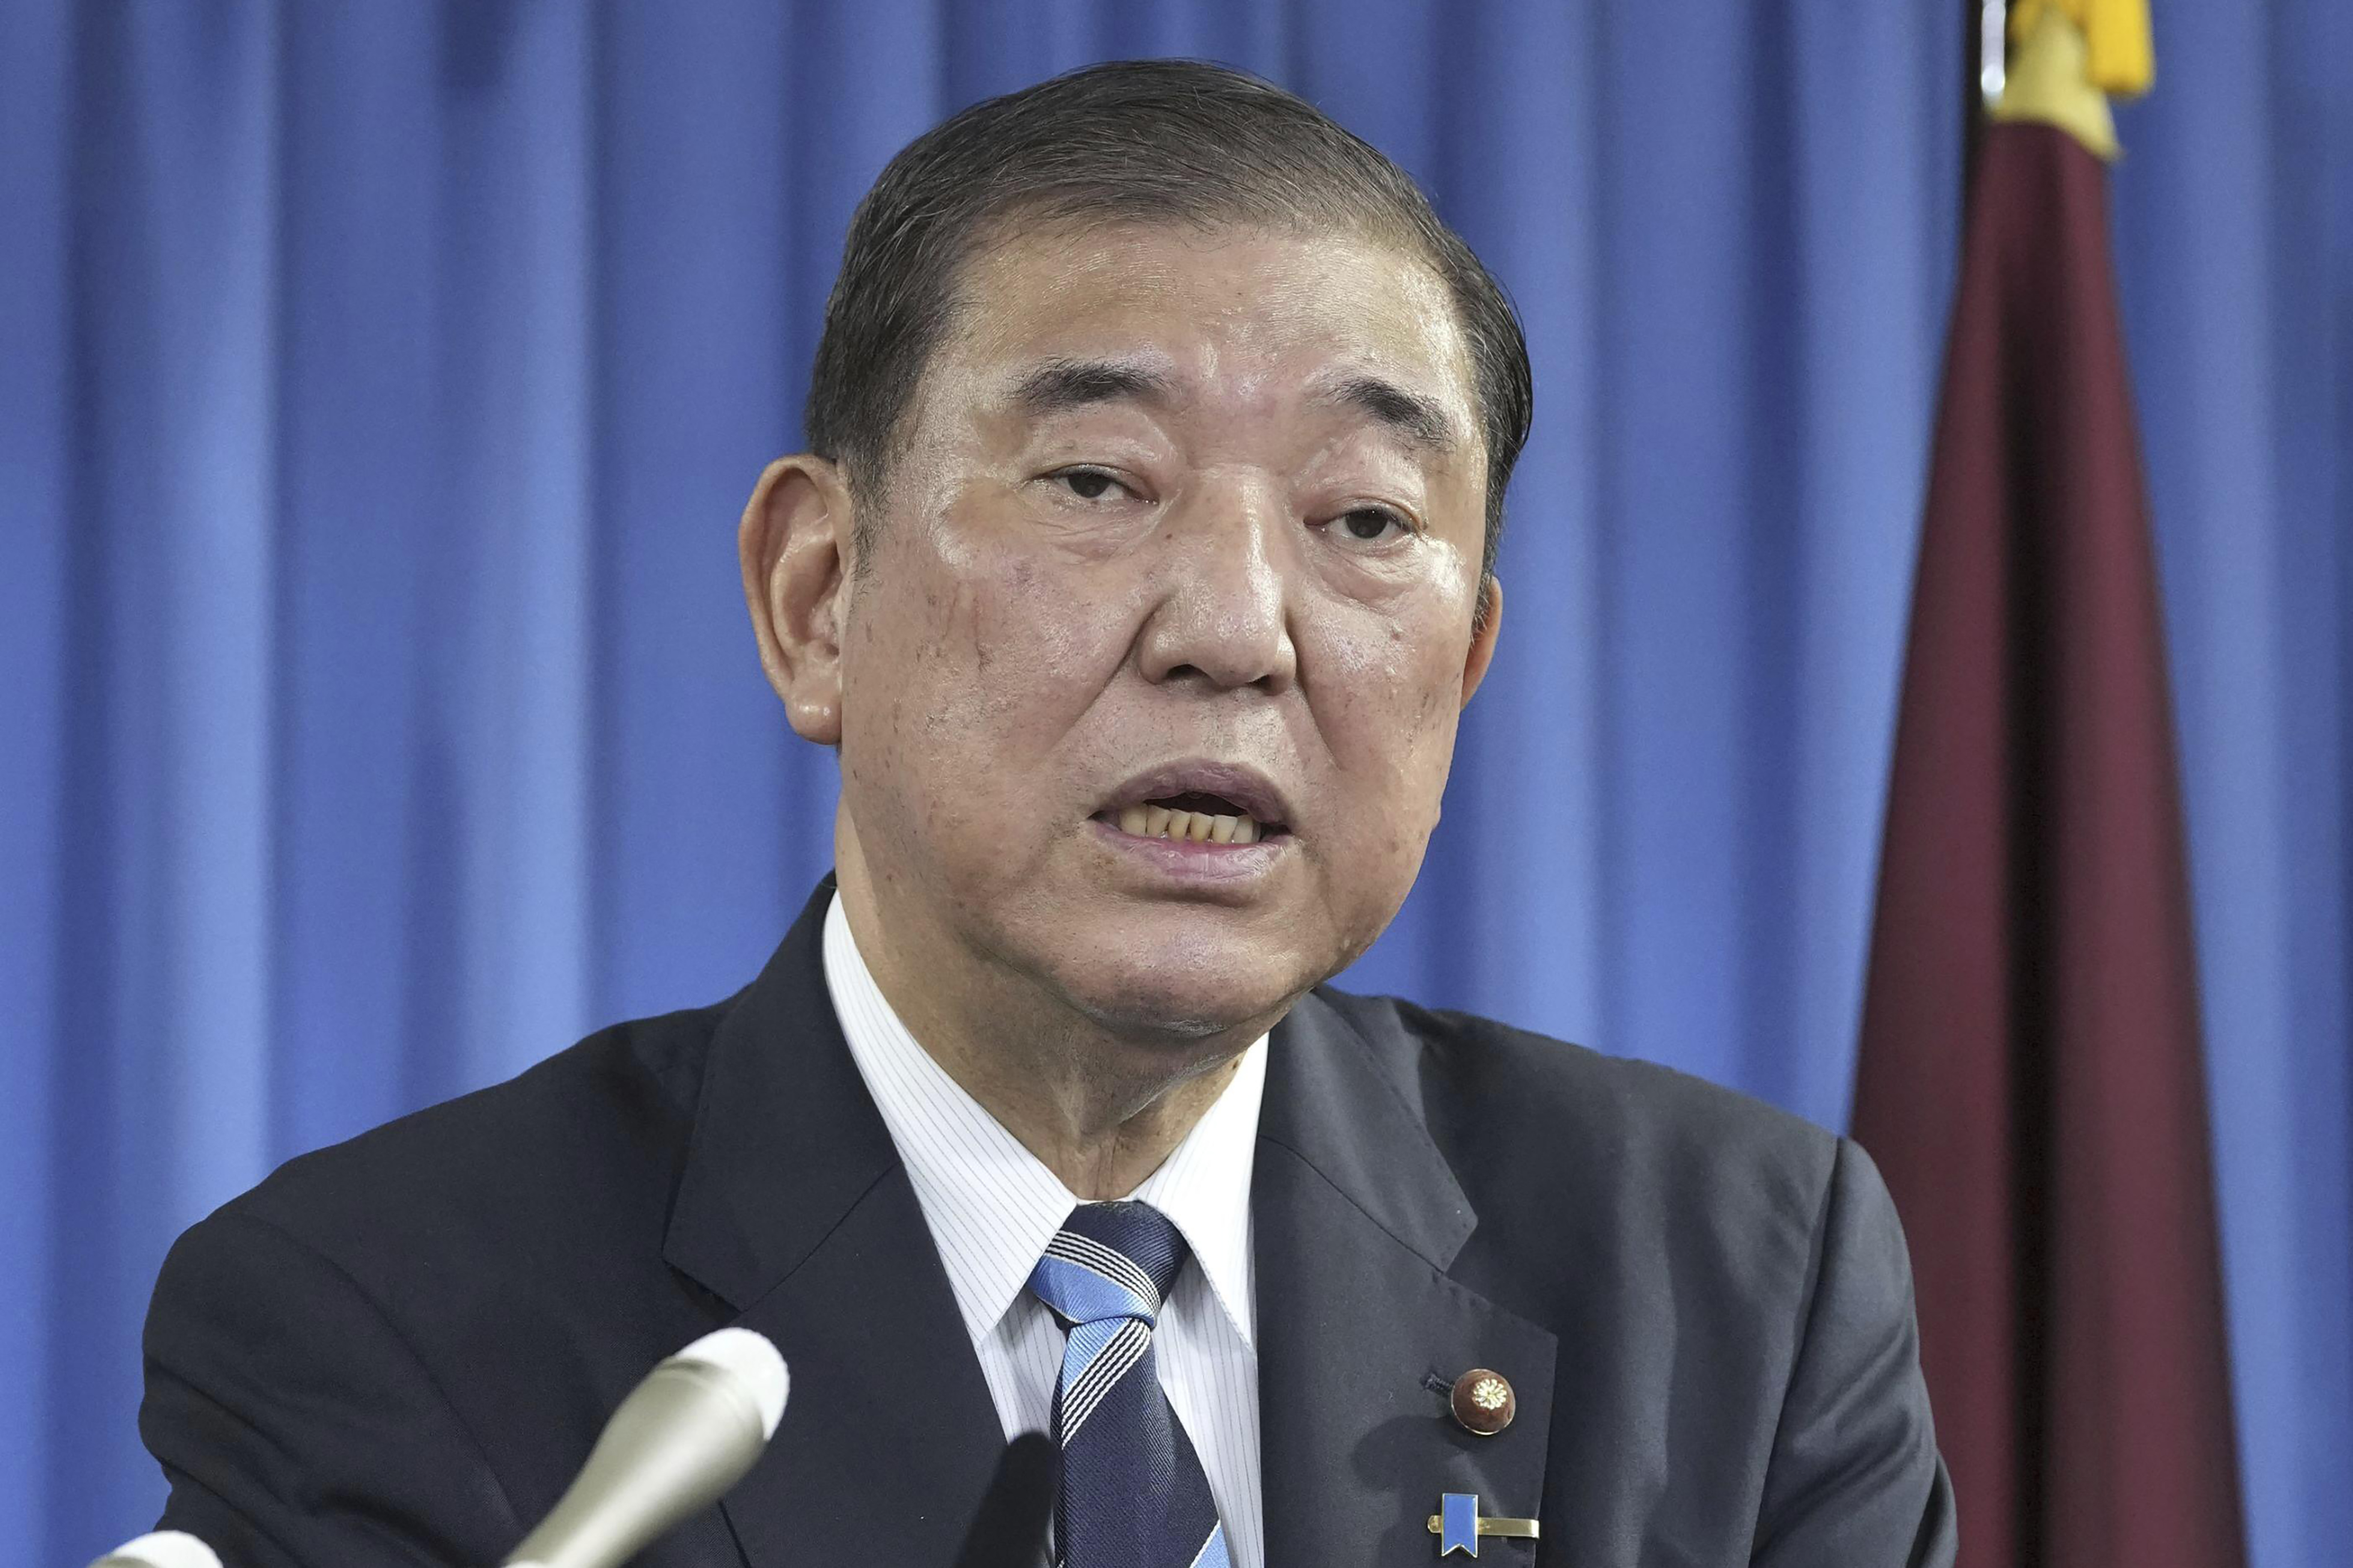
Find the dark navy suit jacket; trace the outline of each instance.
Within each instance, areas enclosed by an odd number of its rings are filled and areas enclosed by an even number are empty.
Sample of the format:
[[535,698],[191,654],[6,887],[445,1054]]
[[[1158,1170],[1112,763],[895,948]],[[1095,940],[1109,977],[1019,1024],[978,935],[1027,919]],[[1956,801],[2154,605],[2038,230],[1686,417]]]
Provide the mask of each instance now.
[[[297,1160],[185,1234],[164,1268],[148,1322],[142,1434],[173,1485],[164,1523],[210,1540],[231,1568],[498,1563],[560,1493],[617,1402],[657,1360],[712,1328],[738,1321],[770,1335],[792,1364],[792,1397],[770,1451],[732,1495],[647,1553],[646,1563],[783,1568],[848,1562],[945,1568],[1004,1438],[914,1194],[839,1031],[821,973],[826,884],[754,984],[722,1005],[614,1026],[506,1083]],[[1488,1539],[1481,1556],[1570,1568],[1764,1563],[1788,1568],[1950,1563],[1955,1522],[1918,1365],[1905,1249],[1883,1184],[1857,1146],[1727,1090],[1481,1020],[1324,990],[1302,1000],[1274,1034],[1252,1189],[1269,1567],[1431,1563],[1440,1494],[1475,1491],[1483,1512],[1541,1517],[1539,1543]],[[1517,1391],[1517,1419],[1498,1436],[1472,1436],[1449,1418],[1443,1387],[1473,1365],[1502,1371]]]

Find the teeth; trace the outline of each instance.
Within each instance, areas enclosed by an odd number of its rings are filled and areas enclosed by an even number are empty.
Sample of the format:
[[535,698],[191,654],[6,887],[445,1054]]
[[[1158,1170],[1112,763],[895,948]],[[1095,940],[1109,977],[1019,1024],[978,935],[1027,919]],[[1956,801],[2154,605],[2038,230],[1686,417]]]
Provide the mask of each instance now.
[[1119,830],[1131,836],[1182,841],[1245,845],[1260,842],[1265,835],[1259,822],[1250,816],[1173,811],[1163,806],[1138,805],[1122,808],[1116,819]]

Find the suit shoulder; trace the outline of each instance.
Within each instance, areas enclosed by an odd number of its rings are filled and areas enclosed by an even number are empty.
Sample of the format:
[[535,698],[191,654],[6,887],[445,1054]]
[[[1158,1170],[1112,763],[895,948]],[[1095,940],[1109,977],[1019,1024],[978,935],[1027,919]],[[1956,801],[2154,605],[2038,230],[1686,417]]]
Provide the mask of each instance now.
[[1459,1170],[1474,1180],[1499,1151],[1510,1151],[1514,1183],[1540,1177],[1546,1167],[1588,1189],[1633,1184],[1694,1203],[1765,1209],[1809,1234],[1817,1222],[1841,1141],[1834,1133],[1762,1100],[1657,1063],[1616,1057],[1474,1015],[1423,1007],[1397,998],[1359,996],[1326,990],[1319,992],[1388,1060],[1384,1064]]
[[617,1023],[504,1081],[421,1110],[347,1140],[293,1158],[221,1211],[267,1225],[358,1271],[370,1253],[453,1262],[479,1249],[543,1243],[575,1224],[655,1224],[686,1149],[708,1047],[727,1005]]

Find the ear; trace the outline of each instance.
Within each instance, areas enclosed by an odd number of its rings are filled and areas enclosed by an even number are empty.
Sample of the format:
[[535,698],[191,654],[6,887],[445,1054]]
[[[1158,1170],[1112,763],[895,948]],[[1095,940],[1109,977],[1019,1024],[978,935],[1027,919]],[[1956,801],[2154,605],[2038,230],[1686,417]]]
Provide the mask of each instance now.
[[1482,582],[1481,606],[1474,616],[1472,641],[1466,655],[1461,700],[1466,707],[1482,681],[1493,657],[1503,613],[1503,595],[1499,580],[1491,574]]
[[767,679],[785,703],[792,728],[802,737],[822,745],[839,744],[842,691],[840,637],[852,516],[848,485],[839,467],[823,458],[804,454],[777,459],[765,470],[743,513],[739,532],[739,554],[745,595]]

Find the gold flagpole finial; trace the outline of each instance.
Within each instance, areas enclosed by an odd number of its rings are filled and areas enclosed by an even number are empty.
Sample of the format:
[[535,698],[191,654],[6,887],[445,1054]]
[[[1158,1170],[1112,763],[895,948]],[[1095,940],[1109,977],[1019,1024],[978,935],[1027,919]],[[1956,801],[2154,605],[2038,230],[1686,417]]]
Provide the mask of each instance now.
[[2108,100],[2147,92],[2153,79],[2153,57],[2147,0],[2013,0],[2008,29],[2017,47],[2000,100],[1990,108],[1993,120],[2004,121],[2032,121],[2058,125],[2103,159],[2112,160],[2120,154]]

